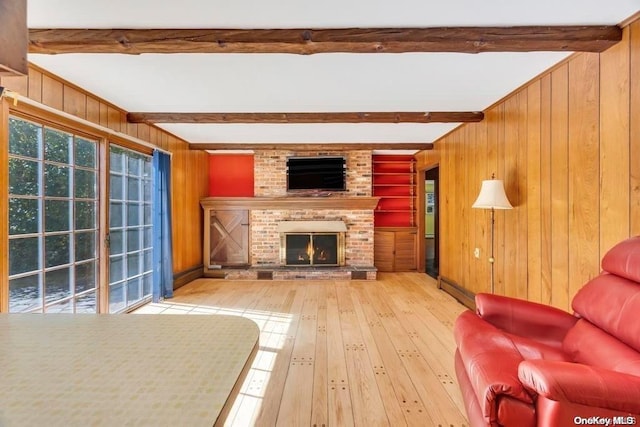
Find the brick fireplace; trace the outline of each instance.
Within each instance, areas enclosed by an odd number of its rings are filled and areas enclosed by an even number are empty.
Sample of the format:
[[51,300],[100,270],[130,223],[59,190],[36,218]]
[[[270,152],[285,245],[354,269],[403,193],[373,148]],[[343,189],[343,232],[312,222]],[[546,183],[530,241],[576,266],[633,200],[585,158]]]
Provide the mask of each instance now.
[[[230,269],[225,272],[227,278],[244,279],[256,279],[262,274],[274,279],[326,278],[339,279],[358,278],[375,279],[377,273],[374,267],[374,220],[373,213],[378,200],[372,197],[371,174],[371,151],[332,152],[296,152],[279,150],[275,151],[256,151],[254,155],[254,198],[228,198],[219,205],[226,209],[243,208],[249,209],[249,254],[250,266],[246,269]],[[292,222],[321,222],[342,223],[346,229],[343,233],[344,250],[344,265],[285,266],[281,256],[281,224]],[[288,156],[343,155],[346,161],[346,191],[307,197],[293,196],[286,193],[286,160]],[[215,203],[215,198],[208,198]]]

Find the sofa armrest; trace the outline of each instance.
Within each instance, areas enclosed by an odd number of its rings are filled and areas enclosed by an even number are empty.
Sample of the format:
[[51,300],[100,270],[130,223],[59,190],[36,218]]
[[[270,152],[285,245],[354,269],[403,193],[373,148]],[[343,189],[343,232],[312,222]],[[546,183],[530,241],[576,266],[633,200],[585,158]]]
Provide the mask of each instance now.
[[490,294],[479,293],[475,296],[477,314],[482,318],[505,332],[532,339],[555,346],[560,346],[567,332],[577,322],[578,318],[557,308],[541,304],[513,298]]
[[524,360],[512,341],[501,331],[479,317],[471,311],[467,310],[457,317],[454,327],[454,337],[456,341],[460,358],[470,382],[484,417],[489,421],[496,421],[498,416],[497,412],[499,399],[504,396],[509,396],[527,403],[532,404],[534,400],[518,379],[517,372],[519,364]]
[[538,360],[530,360],[520,363],[518,371],[519,379],[526,388],[545,398],[560,402],[568,402],[593,407],[606,408],[612,410],[635,414],[640,414],[640,377],[587,365],[567,362]]

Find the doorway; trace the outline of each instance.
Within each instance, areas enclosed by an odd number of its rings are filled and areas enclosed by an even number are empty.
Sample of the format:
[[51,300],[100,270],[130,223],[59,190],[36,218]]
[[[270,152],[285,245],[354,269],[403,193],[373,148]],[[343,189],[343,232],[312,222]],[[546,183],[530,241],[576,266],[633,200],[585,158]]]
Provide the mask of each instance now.
[[424,237],[425,241],[425,273],[437,280],[439,272],[439,221],[438,209],[439,191],[439,167],[435,167],[425,172],[425,228],[424,226],[425,233]]

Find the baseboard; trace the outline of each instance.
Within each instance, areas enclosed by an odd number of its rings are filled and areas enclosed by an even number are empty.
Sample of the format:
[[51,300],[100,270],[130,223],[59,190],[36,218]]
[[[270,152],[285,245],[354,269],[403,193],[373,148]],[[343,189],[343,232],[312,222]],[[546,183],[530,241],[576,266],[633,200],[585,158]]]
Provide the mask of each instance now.
[[173,277],[174,281],[174,290],[179,288],[196,279],[203,277],[204,273],[203,270],[203,266],[202,264],[181,272],[175,273]]
[[470,309],[475,311],[475,294],[459,285],[453,281],[442,276],[439,276],[438,287],[452,296],[458,301]]

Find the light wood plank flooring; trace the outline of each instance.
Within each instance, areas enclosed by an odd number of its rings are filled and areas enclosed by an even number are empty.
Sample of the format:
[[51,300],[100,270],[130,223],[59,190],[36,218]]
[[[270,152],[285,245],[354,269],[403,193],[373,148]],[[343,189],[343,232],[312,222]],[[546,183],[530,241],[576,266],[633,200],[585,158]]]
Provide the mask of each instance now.
[[194,314],[220,313],[242,316],[253,320],[261,327],[260,349],[231,411],[226,425],[231,426],[418,426],[451,427],[468,426],[462,400],[454,374],[453,359],[455,348],[452,332],[453,321],[465,308],[436,287],[435,281],[426,275],[418,273],[380,273],[378,281],[238,281],[199,279],[177,290],[173,299],[157,304],[149,304],[139,309],[138,313]]

